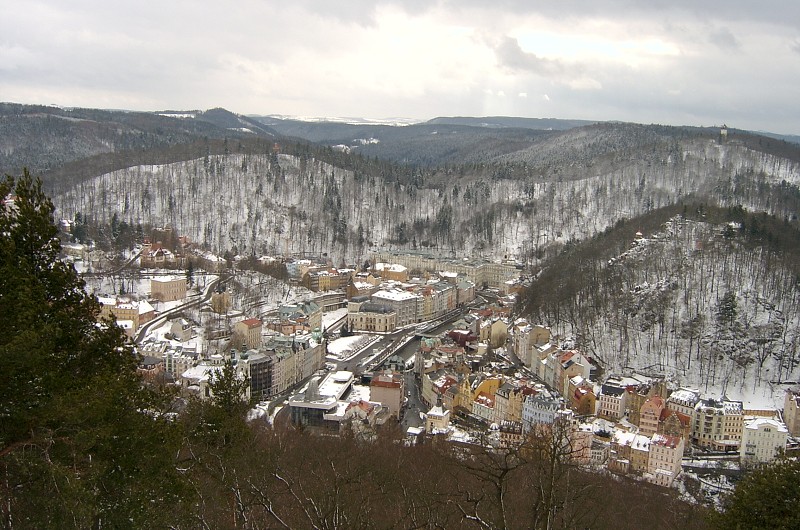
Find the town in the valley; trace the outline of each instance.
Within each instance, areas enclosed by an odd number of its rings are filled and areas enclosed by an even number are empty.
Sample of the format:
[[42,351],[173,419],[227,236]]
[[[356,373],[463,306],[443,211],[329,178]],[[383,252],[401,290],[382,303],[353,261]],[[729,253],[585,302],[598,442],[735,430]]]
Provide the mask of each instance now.
[[681,486],[680,476],[692,476],[712,495],[731,488],[731,478],[747,467],[773,460],[793,451],[800,437],[800,388],[786,386],[782,408],[751,405],[683,386],[662,374],[630,369],[616,374],[576,346],[571,338],[556,335],[549,327],[514,314],[515,297],[527,286],[523,268],[515,262],[374,251],[361,263],[337,267],[325,256],[238,257],[213,255],[168,229],[156,230],[122,259],[110,260],[99,250],[75,243],[63,244],[64,259],[71,260],[101,304],[101,317],[113,317],[140,352],[140,371],[146,380],[178,387],[185,398],[212,399],[212,380],[228,364],[249,384],[246,398],[252,403],[251,420],[331,435],[347,433],[370,439],[382,429],[398,429],[407,444],[430,443],[433,439],[481,445],[496,451],[515,450],[530,436],[564,436],[572,463],[633,477],[668,488]]

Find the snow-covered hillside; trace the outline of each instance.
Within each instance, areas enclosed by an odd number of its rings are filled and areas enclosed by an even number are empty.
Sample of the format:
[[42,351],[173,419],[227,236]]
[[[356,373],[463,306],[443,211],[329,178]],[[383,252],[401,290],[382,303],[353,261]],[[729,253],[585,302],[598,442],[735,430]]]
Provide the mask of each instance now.
[[691,220],[678,216],[666,223],[660,231],[634,241],[629,250],[609,261],[602,276],[604,281],[581,297],[579,314],[551,322],[561,333],[577,335],[579,345],[600,361],[608,372],[620,372],[627,368],[669,376],[681,385],[688,385],[716,395],[722,394],[757,405],[776,406],[775,399],[783,400],[782,387],[776,383],[796,381],[800,376],[800,293],[796,276],[780,253],[745,242],[739,226],[734,224],[717,225]]
[[327,253],[337,261],[357,262],[373,247],[428,251],[446,255],[507,256],[530,262],[538,250],[552,244],[590,237],[616,222],[677,201],[691,193],[726,205],[741,204],[753,210],[766,210],[784,217],[798,214],[770,196],[771,186],[800,183],[800,165],[792,160],[750,149],[741,144],[696,137],[611,153],[603,149],[594,156],[583,156],[595,145],[580,128],[568,133],[575,135],[575,147],[568,148],[563,137],[539,153],[531,165],[509,166],[507,176],[502,165],[447,168],[404,182],[384,180],[384,176],[344,170],[316,160],[286,155],[227,154],[162,165],[132,167],[93,178],[53,198],[61,217],[71,218],[77,211],[107,223],[114,213],[131,224],[168,225],[218,253],[234,248],[240,253]]

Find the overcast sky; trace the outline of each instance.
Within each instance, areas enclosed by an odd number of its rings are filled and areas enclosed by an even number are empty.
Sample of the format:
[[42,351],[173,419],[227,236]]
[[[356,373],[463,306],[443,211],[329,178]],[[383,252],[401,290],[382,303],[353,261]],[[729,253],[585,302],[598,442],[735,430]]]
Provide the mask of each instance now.
[[800,135],[800,3],[796,0],[757,1],[732,0],[608,1],[454,0],[448,1],[292,0],[287,2],[198,0],[119,1],[109,0],[0,0],[0,101],[139,110],[226,108],[238,113],[381,118],[504,115],[698,125],[719,125]]

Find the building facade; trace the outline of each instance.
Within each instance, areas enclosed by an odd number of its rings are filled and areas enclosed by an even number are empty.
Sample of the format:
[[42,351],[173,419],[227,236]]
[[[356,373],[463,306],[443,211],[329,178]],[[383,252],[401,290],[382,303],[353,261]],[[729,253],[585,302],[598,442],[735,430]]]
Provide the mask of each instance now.
[[176,277],[151,278],[151,297],[162,302],[181,300],[186,297],[187,287],[187,282],[186,278]]
[[789,432],[786,426],[781,422],[773,418],[758,417],[749,419],[744,422],[740,452],[740,460],[758,463],[770,462],[785,452]]

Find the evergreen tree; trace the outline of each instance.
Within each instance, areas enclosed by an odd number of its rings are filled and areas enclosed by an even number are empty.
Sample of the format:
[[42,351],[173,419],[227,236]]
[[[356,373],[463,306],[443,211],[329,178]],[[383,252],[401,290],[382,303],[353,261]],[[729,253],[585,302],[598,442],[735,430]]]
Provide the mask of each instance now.
[[780,460],[761,468],[753,471],[738,483],[733,493],[724,500],[722,513],[712,514],[711,521],[713,527],[728,530],[746,529],[750,530],[765,529],[789,529],[800,528],[800,511],[797,506],[797,500],[800,496],[800,462],[793,460]]
[[717,310],[717,320],[720,326],[729,327],[735,322],[737,315],[737,307],[738,307],[736,294],[732,291],[727,291],[720,301]]
[[191,287],[194,285],[194,265],[192,260],[189,260],[187,265],[186,272],[186,277],[188,286]]
[[175,515],[182,490],[171,457],[178,442],[170,425],[158,413],[156,396],[143,387],[136,374],[136,358],[119,328],[110,321],[98,324],[99,303],[84,291],[84,285],[72,266],[58,260],[60,246],[53,220],[53,204],[43,193],[41,183],[26,172],[18,179],[9,176],[0,185],[0,364],[0,498],[0,527],[101,527],[166,525],[165,519]]

